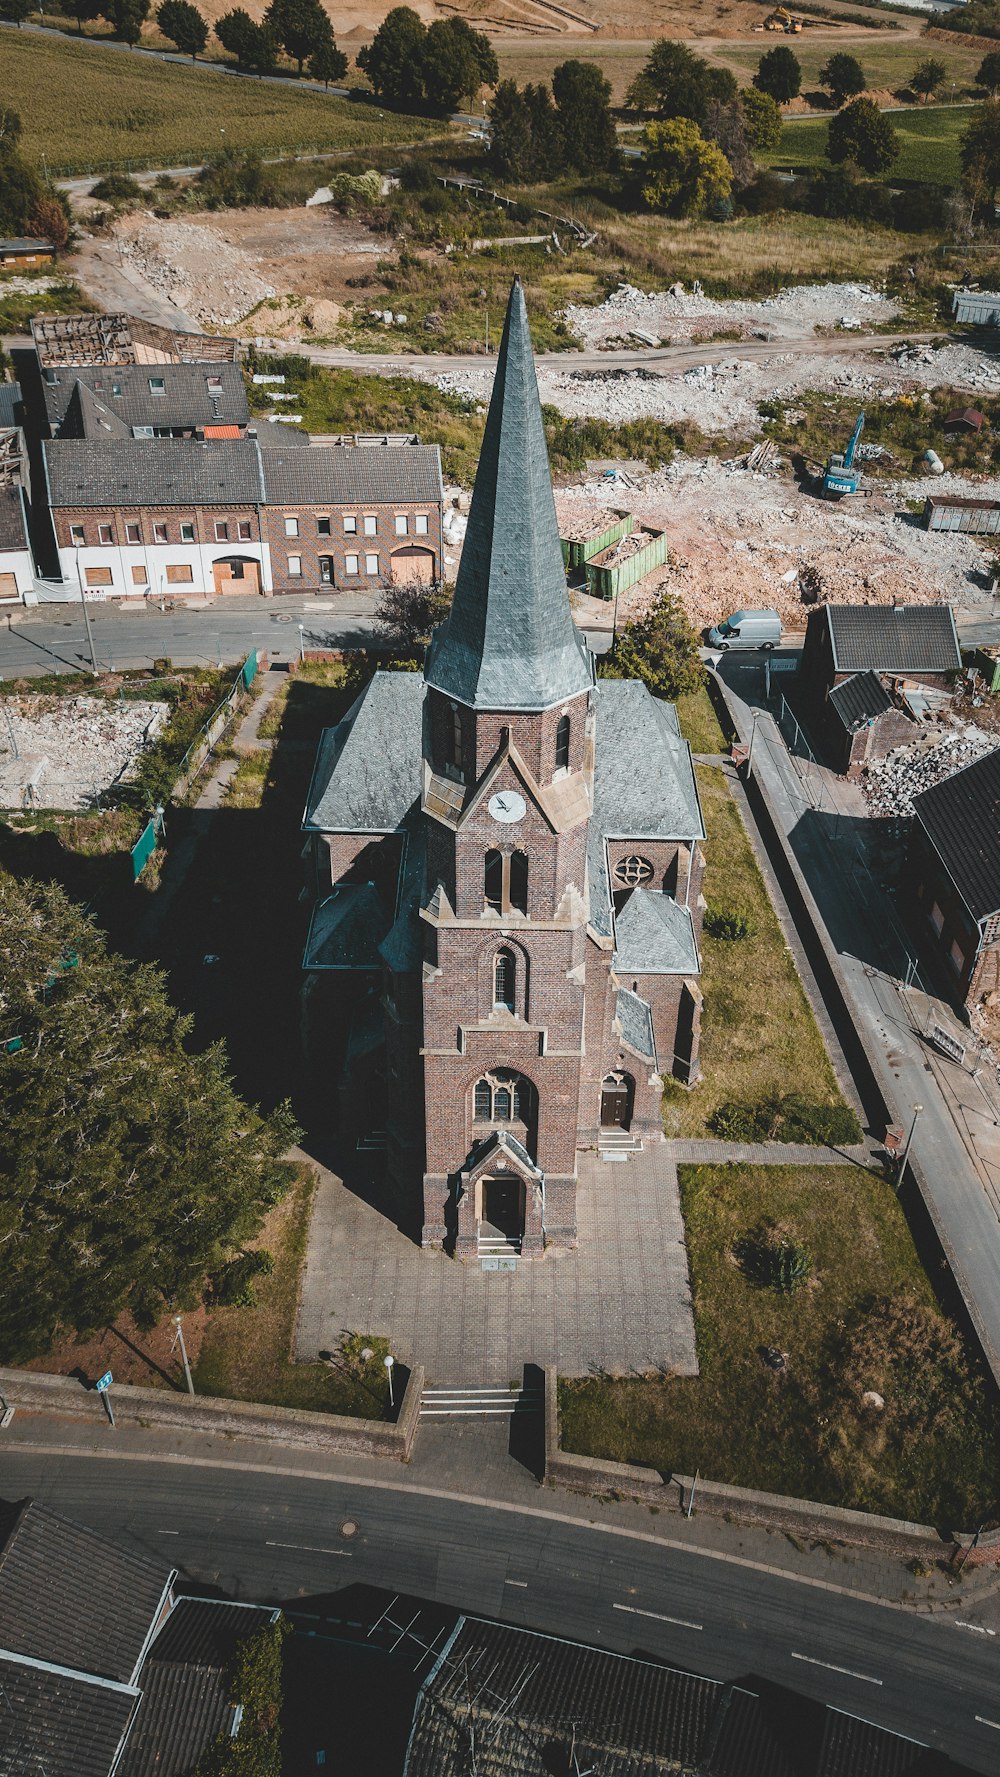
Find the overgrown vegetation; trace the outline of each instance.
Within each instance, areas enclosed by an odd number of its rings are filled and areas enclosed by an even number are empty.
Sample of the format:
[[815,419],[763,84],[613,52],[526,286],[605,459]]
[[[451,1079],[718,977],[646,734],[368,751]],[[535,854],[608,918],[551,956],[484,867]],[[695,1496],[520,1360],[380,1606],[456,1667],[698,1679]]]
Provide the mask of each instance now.
[[[950,472],[987,472],[1000,462],[1000,401],[982,395],[976,398],[987,422],[980,432],[945,434],[944,423],[949,414],[967,404],[968,395],[945,386],[866,405],[865,444],[882,446],[883,454],[865,461],[865,475],[873,479],[921,473],[921,455],[931,445]],[[761,406],[765,432],[783,449],[817,465],[827,460],[832,450],[843,448],[856,417],[857,402],[826,393],[804,391],[788,403],[768,402]]]
[[748,1102],[725,1102],[717,1106],[708,1120],[712,1133],[724,1140],[735,1142],[770,1142],[815,1143],[828,1145],[855,1144],[861,1140],[862,1132],[857,1116],[847,1105],[818,1103],[798,1092],[753,1099]]
[[619,628],[612,651],[599,657],[600,677],[641,680],[653,694],[672,702],[678,697],[694,693],[705,683],[705,669],[700,658],[700,640],[690,623],[680,599],[671,593],[660,592],[644,615]]
[[[698,1378],[572,1380],[561,1385],[562,1441],[568,1450],[731,1483],[934,1524],[968,1528],[996,1518],[1000,1480],[1000,1428],[994,1389],[955,1326],[937,1307],[900,1206],[888,1182],[863,1168],[681,1168],[681,1193],[691,1270],[700,1370]],[[762,1287],[738,1256],[760,1235],[764,1223],[771,1241],[789,1240],[811,1263],[795,1289]]]
[[283,1697],[283,1644],[292,1627],[287,1617],[282,1614],[242,1640],[236,1649],[227,1690],[231,1703],[243,1708],[238,1733],[221,1732],[199,1760],[193,1777],[282,1777],[281,1716]]

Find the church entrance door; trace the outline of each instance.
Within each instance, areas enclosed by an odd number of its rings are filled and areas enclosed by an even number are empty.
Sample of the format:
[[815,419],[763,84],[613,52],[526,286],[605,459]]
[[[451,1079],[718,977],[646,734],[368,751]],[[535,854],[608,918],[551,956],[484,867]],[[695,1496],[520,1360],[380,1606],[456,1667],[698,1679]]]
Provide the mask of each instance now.
[[627,1131],[630,1120],[630,1093],[627,1081],[620,1077],[610,1076],[602,1083],[601,1102],[601,1127],[609,1129],[619,1128]]
[[524,1186],[518,1178],[508,1177],[487,1177],[483,1182],[483,1210],[480,1232],[480,1244],[502,1241],[509,1245],[519,1246],[524,1232]]

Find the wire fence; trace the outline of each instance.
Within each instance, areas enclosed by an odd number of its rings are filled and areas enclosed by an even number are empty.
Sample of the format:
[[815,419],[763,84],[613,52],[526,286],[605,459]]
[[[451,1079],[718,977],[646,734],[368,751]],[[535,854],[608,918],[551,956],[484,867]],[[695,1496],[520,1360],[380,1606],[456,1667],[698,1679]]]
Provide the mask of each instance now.
[[246,657],[232,686],[200,729],[180,761],[173,794],[187,794],[213,748],[229,726],[239,699],[250,689],[257,671],[258,653],[254,650]]

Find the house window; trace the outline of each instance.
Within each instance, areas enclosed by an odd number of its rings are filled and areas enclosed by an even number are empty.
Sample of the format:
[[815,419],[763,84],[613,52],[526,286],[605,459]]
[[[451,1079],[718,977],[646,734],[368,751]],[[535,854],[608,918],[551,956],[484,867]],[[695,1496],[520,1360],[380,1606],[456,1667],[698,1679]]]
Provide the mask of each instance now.
[[153,528],[153,537],[155,543],[166,543],[168,540],[168,532],[166,523],[154,523]]
[[113,573],[111,568],[96,567],[86,569],[86,583],[88,587],[98,587],[109,586],[113,584]]
[[252,537],[252,525],[250,519],[239,520],[237,524],[237,535],[240,541],[249,541]]
[[188,563],[182,564],[168,564],[166,568],[166,581],[170,584],[189,584],[193,582],[193,569]]
[[132,581],[136,585],[144,585],[148,584],[148,575],[145,566],[141,564],[132,565],[131,572]]
[[320,536],[331,536],[331,518],[328,516],[317,516],[317,534]]
[[151,377],[149,380],[149,390],[151,395],[156,396],[164,396],[166,392],[165,379],[161,377]]
[[398,536],[406,536],[408,533],[408,519],[406,514],[396,514],[394,520],[395,534]]
[[515,990],[516,972],[515,957],[508,948],[498,951],[494,960],[494,979],[493,1002],[495,1007],[504,1007],[513,1013],[515,1009]]
[[950,946],[949,957],[952,964],[960,974],[963,969],[966,961],[965,954],[958,942],[956,941]]
[[287,559],[288,563],[287,570],[290,577],[301,577],[302,573],[302,559],[300,555],[289,555]]
[[98,531],[99,543],[103,545],[108,545],[113,543],[113,527],[109,524],[99,524]]
[[570,740],[571,725],[569,716],[564,714],[560,717],[556,727],[555,750],[555,770],[566,770],[569,766]]
[[141,531],[139,523],[126,523],[126,539],[128,543],[137,544],[141,542]]
[[528,881],[528,861],[526,852],[518,851],[508,854],[492,848],[486,853],[484,868],[484,898],[486,910],[504,914],[514,911],[527,915]]
[[364,520],[364,534],[367,536],[376,536],[378,531],[378,526],[377,515],[365,515]]
[[428,514],[415,514],[414,526],[416,535],[428,535]]
[[182,521],[180,525],[180,540],[185,543],[193,543],[195,540],[195,527],[193,522],[189,521]]
[[220,542],[229,540],[229,526],[228,521],[222,520],[216,520],[214,523],[214,532],[215,540]]
[[368,552],[365,556],[365,571],[368,576],[377,576],[379,572],[379,557],[377,553],[373,552]]
[[324,555],[319,557],[319,573],[320,583],[324,585],[332,585],[334,576],[333,571],[333,557]]
[[209,374],[206,379],[207,387],[210,392],[217,393],[221,393],[223,387],[222,376],[215,374]]
[[625,888],[635,888],[652,880],[654,873],[653,865],[648,859],[635,855],[628,855],[620,860],[614,867],[613,876],[616,885]]
[[84,545],[86,540],[84,526],[79,524],[70,524],[70,539],[72,544],[77,545]]
[[345,558],[345,571],[348,576],[357,576],[359,573],[359,559],[358,554],[348,553]]
[[345,535],[355,535],[357,532],[357,519],[356,515],[348,515],[344,517],[343,523]]
[[496,1069],[476,1081],[473,1092],[473,1105],[474,1117],[477,1121],[526,1123],[528,1119],[529,1091],[527,1082],[518,1073],[508,1069]]
[[286,537],[295,538],[299,536],[299,521],[297,517],[286,515],[284,519],[284,529]]
[[930,914],[930,921],[937,935],[940,936],[944,923],[944,916],[939,904],[935,901],[932,906]]

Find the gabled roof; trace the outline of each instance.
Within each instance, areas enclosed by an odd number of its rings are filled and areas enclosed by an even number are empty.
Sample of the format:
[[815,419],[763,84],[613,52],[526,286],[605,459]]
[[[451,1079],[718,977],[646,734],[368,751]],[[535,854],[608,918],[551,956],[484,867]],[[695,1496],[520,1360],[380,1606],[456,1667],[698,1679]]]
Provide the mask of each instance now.
[[1000,910],[1000,747],[912,798],[915,815],[941,859],[959,895],[977,922]]
[[442,500],[440,453],[437,445],[388,446],[312,446],[306,452],[295,446],[280,448],[261,440],[266,502],[273,505],[370,505],[419,502],[434,506]]
[[174,1574],[167,1565],[129,1551],[33,1502],[25,1501],[17,1512],[0,1553],[0,1648],[122,1682],[131,1682]]
[[961,657],[952,607],[924,605],[908,606],[827,604],[823,609],[830,636],[835,671],[845,673],[871,670],[884,673],[930,672],[941,673],[960,670]]
[[878,675],[872,671],[857,673],[831,688],[829,696],[831,706],[844,728],[853,735],[893,707],[892,700]]
[[[55,382],[42,378],[47,417],[54,433],[62,426],[64,437],[80,436],[73,424],[73,398],[78,388],[91,394],[120,419],[128,436],[136,425],[169,428],[195,428],[219,423],[247,424],[249,413],[242,373],[236,364],[147,363],[118,365],[88,365],[64,369]],[[163,385],[162,393],[153,394],[153,385]]]
[[183,507],[260,504],[263,497],[259,452],[256,440],[202,442],[182,439],[126,440],[53,440],[43,444],[52,507],[93,508],[152,506]]
[[306,830],[354,833],[395,831],[420,795],[422,764],[422,715],[425,686],[418,673],[378,671],[340,725],[324,732],[319,747],[303,819]]
[[449,616],[433,635],[424,672],[428,684],[465,705],[482,710],[541,711],[587,691],[593,682],[592,658],[571,616],[524,297],[519,280],[515,280],[510,296],[453,604]]
[[615,1021],[623,1041],[638,1054],[656,1063],[655,1040],[651,1009],[647,1002],[629,989],[620,988],[616,996]]
[[271,1608],[192,1598],[180,1599],[152,1645],[141,1674],[142,1698],[116,1777],[189,1777],[207,1746],[233,1724],[233,1708],[229,1697],[231,1665],[240,1643],[272,1621],[277,1613]]
[[664,891],[635,888],[615,918],[615,944],[612,965],[616,975],[677,973],[688,975],[700,973],[700,965],[691,913]]
[[140,1692],[133,1686],[93,1680],[75,1671],[27,1660],[0,1651],[0,1777],[34,1777],[37,1772],[49,1777],[108,1777],[137,1705]]
[[107,406],[102,397],[79,380],[73,387],[65,411],[62,433],[66,438],[91,439],[113,438],[132,439],[131,429],[121,417]]

